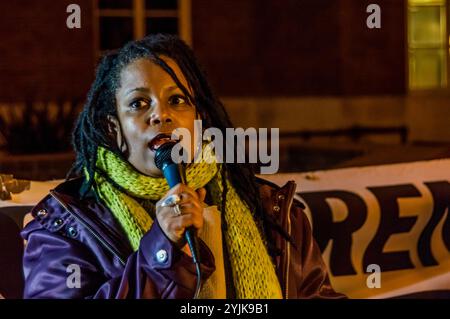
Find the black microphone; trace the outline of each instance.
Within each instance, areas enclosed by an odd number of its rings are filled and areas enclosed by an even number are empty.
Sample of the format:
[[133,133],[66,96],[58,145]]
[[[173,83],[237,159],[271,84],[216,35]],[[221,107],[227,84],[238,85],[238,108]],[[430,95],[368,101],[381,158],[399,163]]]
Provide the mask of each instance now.
[[[170,188],[171,188],[180,183],[187,184],[186,179],[184,166],[182,163],[176,164],[172,159],[171,154],[173,147],[179,142],[172,140],[168,140],[160,145],[155,151],[155,161],[156,167],[162,171],[167,181]],[[195,234],[195,228],[192,226],[186,229],[184,235],[187,242],[191,251],[193,261],[196,265],[200,265],[200,258],[198,240]],[[199,272],[199,266],[198,269]],[[199,275],[200,278],[200,272]]]

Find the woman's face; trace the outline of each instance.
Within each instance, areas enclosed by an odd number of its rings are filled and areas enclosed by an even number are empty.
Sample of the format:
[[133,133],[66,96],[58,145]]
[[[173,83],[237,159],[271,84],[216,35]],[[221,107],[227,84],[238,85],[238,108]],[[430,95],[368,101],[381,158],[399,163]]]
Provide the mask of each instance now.
[[[162,175],[161,171],[156,167],[154,160],[154,153],[149,147],[150,141],[159,134],[164,133],[171,135],[172,131],[178,128],[187,128],[191,134],[191,145],[193,145],[194,123],[196,116],[195,106],[190,104],[188,99],[170,76],[161,67],[150,60],[142,58],[132,62],[123,69],[120,76],[120,87],[116,93],[116,100],[118,119],[122,129],[123,137],[117,127],[118,123],[114,121],[117,137],[117,142],[120,148],[122,140],[126,142],[129,155],[128,161],[140,172],[149,176],[158,177]],[[172,59],[162,56],[160,57],[172,68],[180,82],[189,90],[188,84],[183,74],[176,63]],[[193,92],[189,91],[192,97]]]

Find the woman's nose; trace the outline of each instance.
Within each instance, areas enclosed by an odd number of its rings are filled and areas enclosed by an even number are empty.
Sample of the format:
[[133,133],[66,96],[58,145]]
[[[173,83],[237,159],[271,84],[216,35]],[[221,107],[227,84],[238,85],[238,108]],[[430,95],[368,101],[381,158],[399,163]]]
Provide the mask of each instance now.
[[152,111],[150,115],[149,124],[152,126],[172,123],[172,118],[170,114],[166,108],[162,106],[156,106]]

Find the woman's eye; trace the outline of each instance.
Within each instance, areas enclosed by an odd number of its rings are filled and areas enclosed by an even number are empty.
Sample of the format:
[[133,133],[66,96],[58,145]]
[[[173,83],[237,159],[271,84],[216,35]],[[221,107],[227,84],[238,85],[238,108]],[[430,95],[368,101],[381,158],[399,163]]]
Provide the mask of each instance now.
[[148,101],[147,101],[143,99],[139,99],[130,103],[130,107],[133,109],[139,109],[144,108],[148,105]]
[[184,96],[180,95],[175,95],[171,97],[169,101],[171,103],[169,104],[176,105],[185,104],[189,104],[187,100]]

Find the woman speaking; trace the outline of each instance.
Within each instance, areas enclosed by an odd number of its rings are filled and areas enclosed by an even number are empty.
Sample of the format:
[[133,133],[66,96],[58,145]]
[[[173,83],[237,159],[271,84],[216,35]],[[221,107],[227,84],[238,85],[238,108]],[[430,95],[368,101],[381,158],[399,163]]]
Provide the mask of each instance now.
[[[200,146],[204,155],[200,161],[193,161],[185,166],[186,183],[180,183],[170,188],[154,155],[178,128],[186,129],[193,134],[195,120],[201,120],[203,128],[217,128],[223,132],[232,126],[223,106],[213,93],[190,48],[177,37],[159,34],[129,43],[119,50],[105,55],[99,65],[85,104],[72,134],[76,160],[66,180],[35,206],[32,211],[33,219],[21,233],[27,241],[24,258],[25,298],[334,298],[344,297],[332,289],[320,252],[312,236],[310,225],[300,203],[293,199],[296,186],[292,181],[281,188],[256,178],[249,163],[220,163],[211,149]],[[188,228],[198,239],[198,247],[192,251],[184,236]],[[192,140],[190,154],[195,154],[195,144]],[[196,265],[193,257],[199,258]]]

